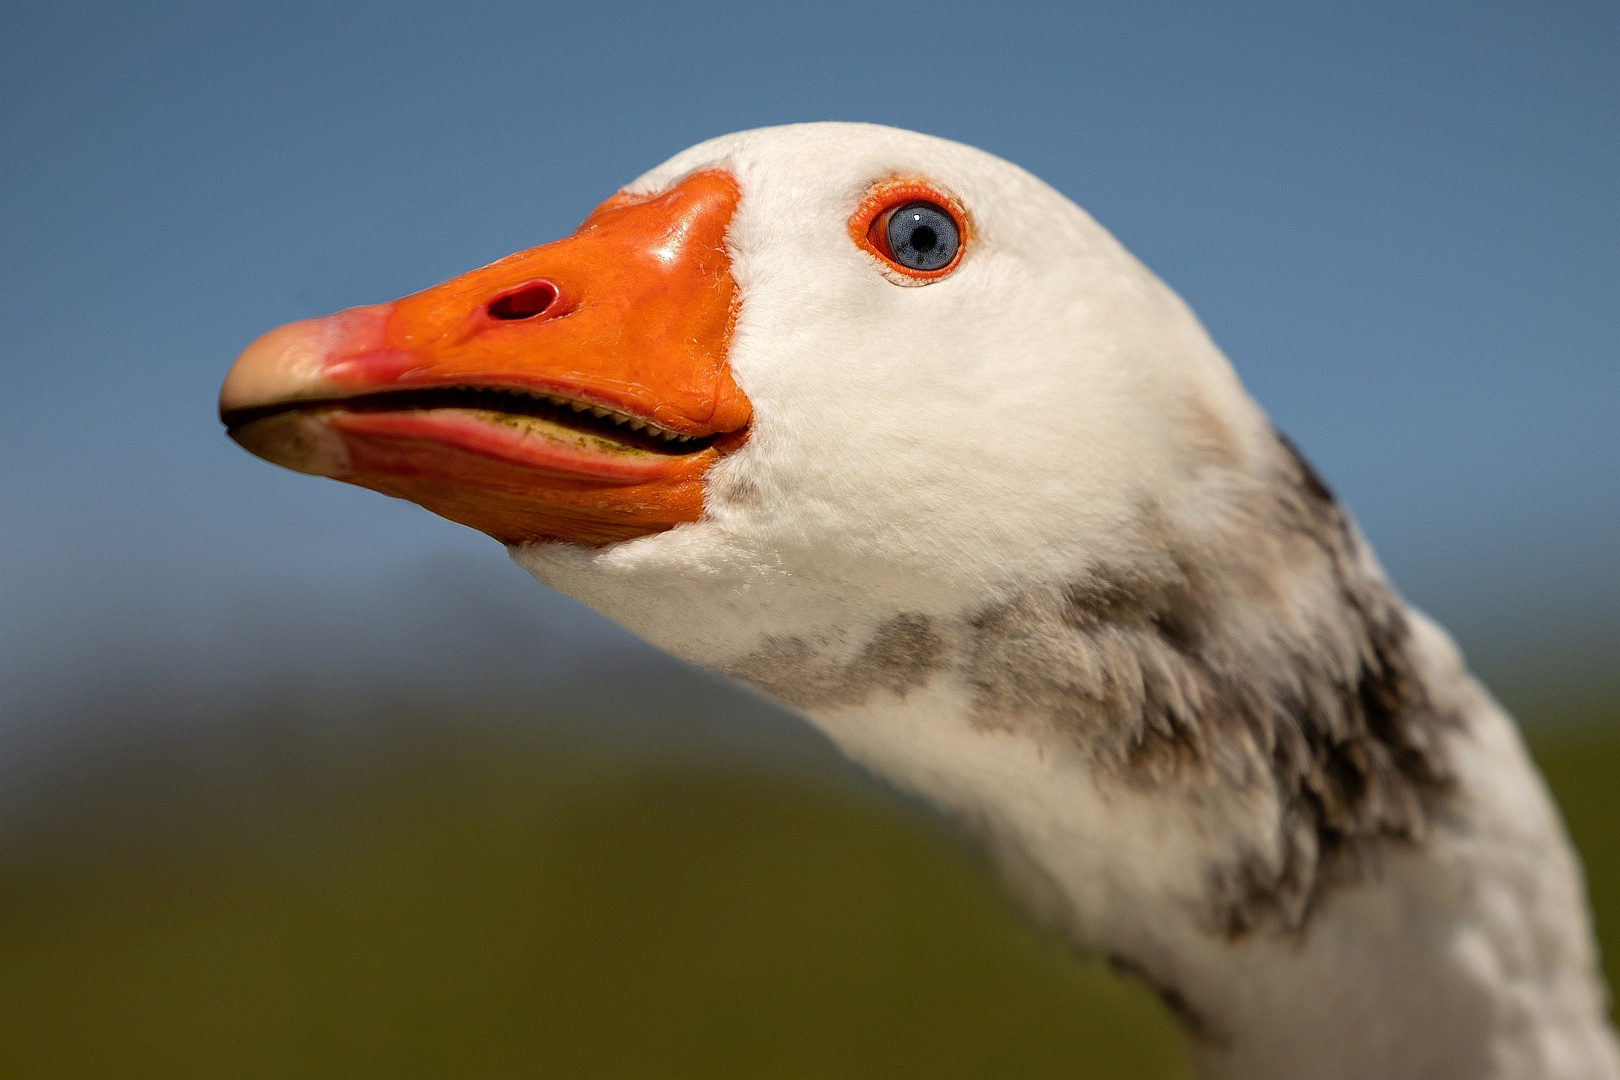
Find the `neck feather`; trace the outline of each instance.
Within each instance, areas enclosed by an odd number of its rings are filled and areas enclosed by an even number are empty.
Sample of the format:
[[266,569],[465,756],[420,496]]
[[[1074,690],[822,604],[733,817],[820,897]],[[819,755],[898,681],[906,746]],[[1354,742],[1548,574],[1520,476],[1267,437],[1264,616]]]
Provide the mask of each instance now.
[[1061,579],[1009,589],[985,588],[951,611],[886,595],[817,602],[798,630],[763,632],[739,648],[688,650],[670,627],[733,623],[741,589],[681,600],[695,610],[653,618],[664,582],[630,591],[599,586],[565,565],[525,557],[532,570],[666,646],[801,710],[856,761],[951,813],[981,839],[1029,907],[1083,950],[1100,951],[1154,987],[1182,1021],[1205,1075],[1248,1078],[1313,1076],[1620,1077],[1577,863],[1552,805],[1509,720],[1468,675],[1444,634],[1400,603],[1346,515],[1307,465],[1280,436],[1259,468],[1225,475],[1173,506],[1143,502],[1126,555],[1093,561]]
[[1182,508],[1144,507],[1142,534],[1152,540],[1137,558],[991,600],[952,619],[899,609],[865,613],[864,625],[769,637],[723,666],[728,673],[805,712],[858,761],[956,814],[985,841],[1022,897],[1082,949],[1102,951],[1154,987],[1183,1022],[1207,1076],[1616,1076],[1620,1071],[1596,967],[1578,867],[1551,803],[1509,720],[1466,673],[1445,635],[1401,604],[1335,499],[1284,440],[1266,476],[1248,489],[1227,492],[1203,528]]

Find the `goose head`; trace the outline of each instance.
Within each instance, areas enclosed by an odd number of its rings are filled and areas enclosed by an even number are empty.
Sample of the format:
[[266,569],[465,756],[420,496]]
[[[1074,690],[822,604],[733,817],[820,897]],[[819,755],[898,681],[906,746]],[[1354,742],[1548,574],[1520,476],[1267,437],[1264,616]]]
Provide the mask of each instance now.
[[573,233],[404,299],[281,327],[251,344],[228,375],[219,404],[231,436],[267,460],[396,495],[493,536],[529,571],[674,654],[739,679],[802,711],[850,755],[973,826],[1035,910],[1155,984],[1185,1021],[1209,1076],[1617,1076],[1620,1064],[1606,1021],[1577,868],[1554,811],[1507,718],[1469,676],[1441,631],[1402,605],[1331,493],[1269,423],[1188,308],[1079,207],[1014,164],[941,139],[870,125],[814,124],[738,133],[685,150],[610,197]]
[[[1184,502],[1211,464],[1238,469],[1269,450],[1268,427],[1189,310],[1082,210],[1027,172],[988,154],[936,138],[870,125],[816,124],[744,133],[700,144],[645,175],[601,205],[571,237],[517,254],[412,297],[280,328],[252,344],[222,388],[221,412],[233,438],[279,464],[397,494],[511,545],[522,563],[666,648],[703,663],[722,659],[763,636],[822,622],[848,636],[900,609],[926,616],[955,613],[996,591],[1143,556],[1161,525],[1144,507]],[[693,616],[694,588],[715,604],[746,586],[722,627]]]

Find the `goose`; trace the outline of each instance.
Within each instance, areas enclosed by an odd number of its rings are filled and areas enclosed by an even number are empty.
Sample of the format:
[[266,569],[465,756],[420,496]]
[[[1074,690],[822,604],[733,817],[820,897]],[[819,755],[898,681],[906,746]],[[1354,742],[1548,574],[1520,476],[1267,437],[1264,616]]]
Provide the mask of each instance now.
[[544,585],[580,600],[667,652],[751,686],[804,715],[854,761],[961,822],[1034,916],[1153,987],[1178,1019],[1201,1077],[1620,1077],[1578,858],[1512,720],[1470,674],[1446,633],[1396,595],[1346,510],[1251,397],[1189,308],[1078,206],[1024,170],[972,147],[882,126],[827,123],[744,131],[689,148],[612,195],[568,238],[526,250],[409,297],[282,326],[250,344],[227,374],[219,404],[230,437],[269,462],[385,492],[490,535]]

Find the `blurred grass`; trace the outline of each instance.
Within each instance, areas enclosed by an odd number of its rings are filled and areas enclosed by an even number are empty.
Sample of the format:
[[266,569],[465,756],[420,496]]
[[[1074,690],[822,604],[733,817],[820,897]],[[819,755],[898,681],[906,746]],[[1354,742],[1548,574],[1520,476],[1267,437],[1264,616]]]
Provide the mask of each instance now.
[[1106,1077],[1184,1076],[1181,1047],[1156,1000],[1095,964],[1075,965],[1053,941],[1026,930],[982,872],[934,822],[850,785],[759,773],[639,764],[566,747],[471,746],[459,741],[372,753],[360,770],[286,760],[222,793],[207,769],[144,761],[127,795],[91,783],[90,807],[35,826],[0,858],[0,1076],[25,1077],[913,1077],[1070,1076],[1078,1058]]
[[[652,764],[567,746],[406,738],[335,761],[274,751],[235,771],[159,757],[131,759],[57,800],[0,850],[0,1075],[11,1077],[803,1077],[1185,1077],[1188,1065],[1172,1025],[1151,995],[1024,926],[980,867],[932,821],[852,786],[763,772]],[[1620,732],[1546,736],[1534,744],[1585,855],[1612,980],[1620,947]]]

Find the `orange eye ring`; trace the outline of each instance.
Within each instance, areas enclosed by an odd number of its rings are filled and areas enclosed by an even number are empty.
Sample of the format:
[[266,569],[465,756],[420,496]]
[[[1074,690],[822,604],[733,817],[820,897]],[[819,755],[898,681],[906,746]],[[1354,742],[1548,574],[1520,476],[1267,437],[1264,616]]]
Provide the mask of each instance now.
[[[971,220],[958,200],[924,179],[908,177],[894,177],[879,182],[870,189],[849,222],[850,234],[856,245],[877,258],[886,278],[897,284],[911,286],[928,284],[952,273],[960,263],[972,240]],[[895,210],[914,202],[933,203],[947,212],[956,225],[959,235],[958,248],[950,262],[935,270],[922,270],[902,265],[893,257],[888,238],[889,221]]]

